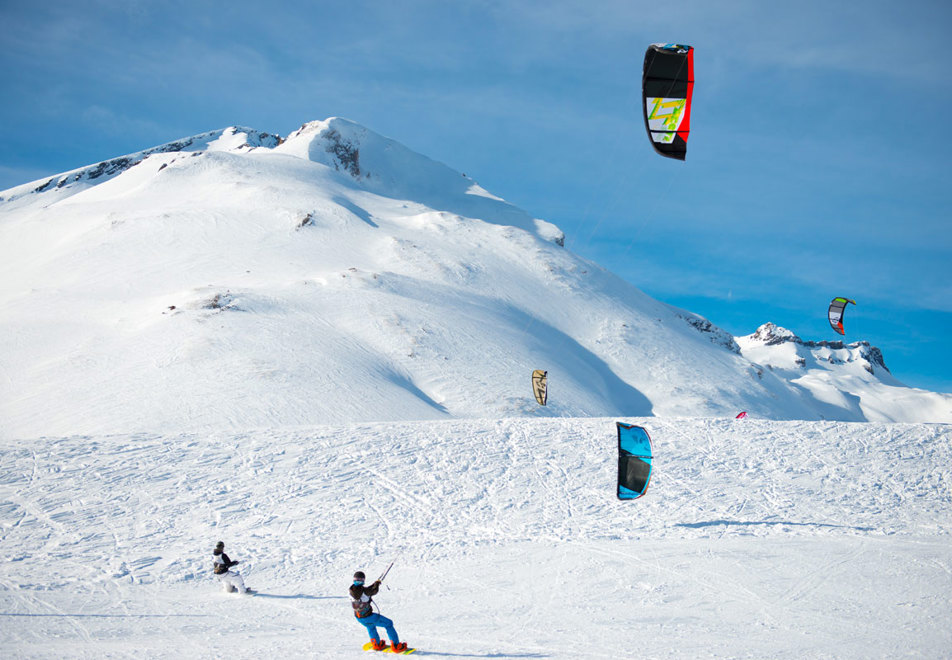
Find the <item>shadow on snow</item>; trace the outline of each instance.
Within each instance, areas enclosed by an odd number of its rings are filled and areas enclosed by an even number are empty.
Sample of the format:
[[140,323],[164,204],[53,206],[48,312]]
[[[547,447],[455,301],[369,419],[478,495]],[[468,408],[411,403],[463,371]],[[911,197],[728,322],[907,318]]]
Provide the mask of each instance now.
[[261,592],[253,594],[255,598],[291,599],[310,599],[314,600],[331,599],[341,599],[346,600],[349,598],[345,596],[318,596],[303,594],[288,595],[280,594],[259,593]]
[[448,657],[479,658],[547,658],[551,656],[539,653],[487,653],[483,654],[463,653],[457,653],[437,651],[421,651],[417,649],[414,655],[430,655]]
[[112,614],[68,613],[0,613],[0,617],[60,617],[67,618],[71,617],[88,618],[161,618],[182,617],[195,618],[216,616],[211,614],[194,614],[190,613],[176,614]]
[[691,523],[675,523],[675,527],[700,528],[722,525],[729,526],[752,526],[763,525],[786,526],[797,526],[827,528],[847,529],[865,532],[874,531],[874,528],[869,527],[842,525],[827,523],[802,522],[782,521],[739,521],[723,519]]

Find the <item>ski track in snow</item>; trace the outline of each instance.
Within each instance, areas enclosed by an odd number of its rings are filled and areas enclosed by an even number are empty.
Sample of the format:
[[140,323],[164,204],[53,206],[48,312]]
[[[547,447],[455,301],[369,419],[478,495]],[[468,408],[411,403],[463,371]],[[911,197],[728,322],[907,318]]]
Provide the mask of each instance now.
[[[591,658],[644,657],[942,657],[952,646],[948,614],[952,605],[952,427],[941,425],[639,418],[652,435],[656,465],[648,495],[632,503],[614,498],[616,450],[614,419],[552,418],[390,423],[210,434],[81,436],[0,443],[0,653],[4,657],[363,657],[364,630],[352,620],[346,589],[353,569],[370,573],[397,561],[376,601],[411,645],[434,657]],[[210,574],[210,550],[220,538],[249,585],[262,592],[252,598],[223,594]]]

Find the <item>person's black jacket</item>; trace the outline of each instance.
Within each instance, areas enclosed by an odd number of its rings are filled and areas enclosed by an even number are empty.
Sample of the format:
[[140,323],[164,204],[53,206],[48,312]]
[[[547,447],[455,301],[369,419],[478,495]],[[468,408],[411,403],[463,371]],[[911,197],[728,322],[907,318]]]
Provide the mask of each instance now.
[[239,563],[237,560],[233,561],[223,551],[216,548],[213,552],[214,558],[214,573],[220,575],[228,572],[231,567]]
[[370,615],[373,611],[372,604],[372,597],[379,592],[380,581],[376,581],[369,586],[353,584],[349,589],[355,616],[358,618],[363,618]]

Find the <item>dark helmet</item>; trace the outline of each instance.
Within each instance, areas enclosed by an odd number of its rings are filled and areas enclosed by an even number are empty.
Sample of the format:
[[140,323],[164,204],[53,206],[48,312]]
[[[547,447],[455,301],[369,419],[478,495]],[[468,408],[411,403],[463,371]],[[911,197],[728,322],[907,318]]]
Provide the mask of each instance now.
[[218,549],[224,548],[224,542],[222,541],[218,541],[215,547]]
[[361,571],[356,571],[353,576],[354,581],[364,581],[365,579],[365,574]]

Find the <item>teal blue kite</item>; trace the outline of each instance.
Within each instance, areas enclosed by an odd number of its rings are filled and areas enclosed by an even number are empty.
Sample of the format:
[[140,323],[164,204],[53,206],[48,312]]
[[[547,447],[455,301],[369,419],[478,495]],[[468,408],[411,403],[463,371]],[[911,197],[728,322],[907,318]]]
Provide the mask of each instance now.
[[644,495],[649,485],[652,468],[652,451],[650,438],[647,432],[643,427],[616,422],[618,437],[618,473],[617,496],[619,500],[627,500],[636,499]]

